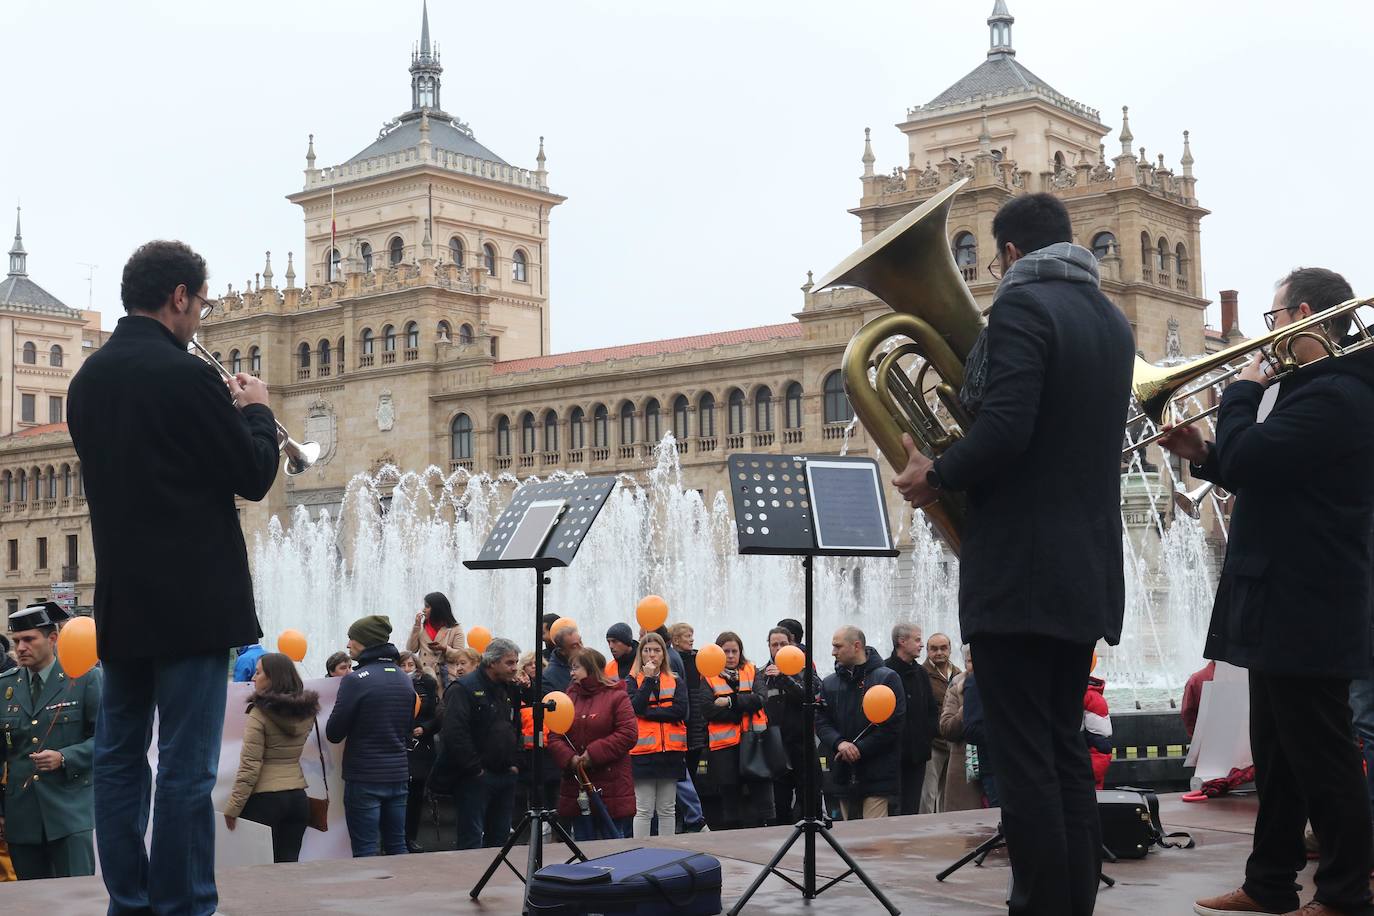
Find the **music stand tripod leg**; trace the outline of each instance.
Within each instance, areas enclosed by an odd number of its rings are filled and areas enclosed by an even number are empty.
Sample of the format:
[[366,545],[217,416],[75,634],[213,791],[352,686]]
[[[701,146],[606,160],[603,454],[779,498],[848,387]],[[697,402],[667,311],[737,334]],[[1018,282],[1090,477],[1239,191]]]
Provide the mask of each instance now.
[[752,883],[726,914],[729,916],[736,916],[743,907],[759,888],[769,875],[777,874],[778,865],[799,837],[803,835],[803,825],[798,825],[788,839],[779,849],[772,858],[756,876]]
[[997,832],[990,838],[949,866],[936,875],[936,880],[942,882],[950,875],[970,862],[977,860],[979,865],[989,853],[1003,845],[1005,841],[1000,825]]
[[865,873],[858,864],[832,835],[831,831],[822,826],[818,831],[850,870],[869,890],[892,916],[897,916],[900,912],[897,908]]

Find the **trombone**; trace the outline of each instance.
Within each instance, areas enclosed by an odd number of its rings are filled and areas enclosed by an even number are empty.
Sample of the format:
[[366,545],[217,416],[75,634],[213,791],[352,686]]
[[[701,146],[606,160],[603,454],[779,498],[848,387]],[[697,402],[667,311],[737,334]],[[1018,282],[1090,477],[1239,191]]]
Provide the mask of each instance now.
[[[319,443],[312,441],[301,443],[293,439],[283,425],[274,419],[277,430],[279,449],[285,458],[284,473],[288,476],[296,476],[308,469],[317,461],[321,451]],[[193,336],[189,343],[203,359],[218,370],[225,380],[235,377]]]

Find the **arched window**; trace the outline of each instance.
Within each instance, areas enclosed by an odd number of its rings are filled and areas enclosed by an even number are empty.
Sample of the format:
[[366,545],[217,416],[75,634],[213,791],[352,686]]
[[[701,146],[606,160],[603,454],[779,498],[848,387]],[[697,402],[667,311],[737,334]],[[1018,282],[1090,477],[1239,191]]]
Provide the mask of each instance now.
[[569,430],[570,450],[582,450],[585,446],[584,410],[578,406],[572,408],[569,415]]
[[337,248],[331,248],[326,251],[324,269],[326,283],[341,279],[342,274],[341,267],[341,254]]
[[308,342],[302,342],[298,347],[298,367],[302,369],[309,369],[311,362],[311,351]]
[[54,344],[50,349],[49,361],[51,367],[63,367],[63,351],[60,345]]
[[755,417],[755,432],[771,432],[773,428],[772,415],[771,390],[766,386],[761,386],[756,392],[754,397]]
[[512,279],[519,282],[528,282],[528,271],[527,256],[523,250],[516,250],[512,259]]
[[399,236],[392,239],[389,244],[389,264],[394,267],[398,265],[402,262],[404,255],[404,242]]
[[521,450],[521,454],[531,454],[536,450],[535,423],[533,414],[527,411],[522,417],[521,422],[522,443]]
[[27,474],[25,470],[21,469],[17,472],[16,479],[16,487],[15,491],[18,502],[27,502],[28,497],[27,486]]
[[1092,251],[1095,257],[1099,261],[1113,253],[1117,246],[1117,241],[1113,233],[1105,231],[1095,235],[1092,241]]
[[626,401],[621,404],[618,412],[620,425],[620,444],[623,446],[635,443],[635,416],[633,402]]
[[261,369],[261,349],[257,346],[251,346],[249,353],[249,363],[250,367],[249,371],[254,374],[260,373]]
[[32,365],[36,364],[36,345],[30,341],[23,344],[22,359],[24,363]]
[[1142,231],[1140,239],[1141,243],[1141,263],[1145,270],[1149,270],[1154,259],[1153,242],[1148,232]]
[[450,323],[445,320],[442,320],[437,323],[436,335],[439,340],[451,340],[452,338]]
[[787,429],[798,429],[802,427],[802,386],[797,382],[792,382],[787,387],[785,393],[785,423]]
[[698,416],[697,421],[698,435],[702,437],[714,437],[716,433],[714,418],[715,402],[713,394],[705,391],[701,396],[698,403]]
[[474,332],[471,324],[463,323],[459,329],[459,342],[462,344],[472,344],[474,341]]
[[496,250],[492,244],[488,243],[483,246],[484,258],[484,266],[489,276],[495,276],[496,272]]
[[53,466],[48,466],[45,473],[46,488],[45,489],[45,497],[48,499],[56,499],[58,490],[57,478]]
[[683,442],[688,436],[688,425],[689,403],[685,395],[680,394],[673,401],[673,432],[676,439]]
[[645,404],[644,410],[645,428],[645,441],[654,444],[658,443],[662,438],[660,401],[651,397]]
[[608,411],[604,404],[597,404],[593,409],[592,440],[593,447],[605,448],[609,445],[608,422]]
[[1178,274],[1181,275],[1185,273],[1185,265],[1188,259],[1185,246],[1180,242],[1175,248],[1176,268]]
[[330,366],[331,361],[331,342],[327,339],[321,339],[318,344],[318,364],[322,367]]
[[498,418],[496,431],[497,435],[496,451],[498,456],[505,457],[510,456],[511,452],[511,438],[510,421],[504,414]]
[[63,464],[61,469],[62,481],[62,498],[68,498],[72,496],[72,490],[73,476],[70,464]]
[[829,423],[847,423],[853,419],[853,411],[843,385],[843,379],[840,370],[834,370],[826,376],[823,384],[824,398],[824,422]]
[[973,280],[977,278],[978,262],[977,242],[973,234],[969,232],[962,232],[956,236],[952,249],[958,267],[966,280]]
[[236,348],[230,351],[230,367],[232,372],[236,374],[242,372],[241,352]]
[[453,420],[451,424],[451,456],[453,460],[470,460],[473,456],[472,439],[473,425],[469,415],[460,412]]
[[456,236],[450,239],[448,245],[450,261],[459,268],[463,268],[464,258],[464,246],[462,240]]
[[216,362],[221,362],[221,353],[218,351],[214,351],[211,355],[213,360]]
[[40,468],[36,467],[31,469],[30,478],[30,500],[37,501],[41,496],[42,473]]
[[745,399],[742,391],[737,388],[731,390],[728,395],[727,410],[727,433],[731,435],[743,434],[745,427]]
[[394,326],[390,325],[386,325],[383,329],[384,352],[394,352],[396,348],[396,334]]
[[418,324],[412,321],[407,324],[405,332],[406,338],[406,349],[417,349],[419,345],[419,335]]
[[545,413],[543,424],[544,450],[550,452],[558,451],[558,420],[556,412],[551,409]]
[[1167,241],[1164,237],[1160,237],[1157,244],[1157,267],[1160,273],[1167,273],[1169,269],[1169,246]]
[[3,482],[3,499],[5,503],[9,503],[13,502],[14,490],[14,479],[11,471],[5,470],[0,477]]
[[359,252],[364,272],[371,272],[373,268],[373,254],[371,244],[364,242],[359,245]]
[[360,337],[361,349],[361,354],[365,356],[370,356],[374,354],[375,346],[374,332],[369,328],[365,328],[362,332]]

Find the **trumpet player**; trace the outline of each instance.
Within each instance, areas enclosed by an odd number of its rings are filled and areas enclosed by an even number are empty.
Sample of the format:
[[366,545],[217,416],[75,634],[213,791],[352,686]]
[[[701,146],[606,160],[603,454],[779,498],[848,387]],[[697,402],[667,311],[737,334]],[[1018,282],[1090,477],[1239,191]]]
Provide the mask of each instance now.
[[909,461],[894,483],[912,504],[923,507],[945,489],[966,492],[969,506],[961,554],[960,621],[963,637],[973,646],[1013,874],[1010,913],[1087,915],[1094,907],[1101,855],[1100,828],[1088,751],[1081,734],[1082,703],[1096,640],[1119,641],[1124,611],[1119,460],[1121,430],[1125,423],[1135,346],[1130,328],[1120,310],[1101,293],[1093,253],[1072,243],[1071,221],[1063,203],[1049,193],[1015,196],[1000,209],[993,222],[1002,277],[985,329],[968,356],[962,400],[975,419],[965,435],[932,463],[906,439]]
[[[1374,527],[1374,422],[1374,359],[1366,350],[1326,360],[1323,342],[1303,335],[1292,340],[1291,354],[1300,367],[1280,380],[1268,415],[1259,419],[1271,371],[1265,359],[1254,359],[1222,394],[1214,441],[1206,441],[1195,425],[1172,427],[1159,444],[1192,463],[1193,476],[1215,482],[1236,495],[1227,550],[1203,654],[1249,670],[1250,734],[1259,800],[1253,844],[1241,889],[1196,902],[1199,915],[1300,912],[1306,916],[1370,912],[1371,809],[1348,706],[1351,680],[1369,677],[1372,531]],[[1264,314],[1273,339],[1284,327],[1353,298],[1351,287],[1340,275],[1324,268],[1295,269],[1278,284],[1272,309]],[[1295,875],[1304,855],[1304,825],[1310,820],[1321,850],[1314,899],[1300,910]],[[1328,340],[1338,343],[1350,329],[1349,311],[1320,324]]]
[[[94,760],[95,833],[111,914],[155,912],[210,914],[216,910],[214,820],[210,799],[218,765],[231,649],[260,639],[244,540],[234,504],[235,495],[260,501],[274,482],[279,459],[277,430],[264,383],[244,374],[222,381],[215,370],[185,349],[209,310],[206,262],[182,242],[153,241],[136,250],[123,269],[120,295],[126,311],[107,343],[85,361],[69,388],[69,429],[81,463],[91,520],[96,566],[95,619],[105,687],[96,726]],[[146,758],[155,710],[158,716],[160,755],[150,853],[143,852],[152,783]]]

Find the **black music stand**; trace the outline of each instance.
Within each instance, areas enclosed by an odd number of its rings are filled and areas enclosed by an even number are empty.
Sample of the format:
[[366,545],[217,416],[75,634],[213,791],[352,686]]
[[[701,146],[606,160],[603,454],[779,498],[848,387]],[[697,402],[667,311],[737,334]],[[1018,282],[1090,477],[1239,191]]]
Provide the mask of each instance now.
[[[547,482],[521,487],[497,521],[476,559],[463,562],[466,567],[476,570],[505,569],[534,569],[536,576],[534,628],[535,675],[533,683],[537,696],[541,696],[543,666],[542,633],[545,587],[551,581],[546,574],[552,568],[570,565],[595,519],[615,485],[613,476]],[[554,837],[561,839],[573,855],[568,861],[587,859],[552,811],[544,807],[542,769],[544,743],[543,724],[545,704],[542,700],[533,704],[533,733],[535,746],[531,758],[529,808],[514,827],[508,839],[469,894],[475,900],[503,862],[526,886],[522,912],[528,909],[529,882],[543,865],[543,826],[548,824]],[[523,875],[508,858],[526,825],[529,829],[527,867]]]
[[[824,456],[783,456],[767,454],[738,454],[728,457],[728,473],[740,553],[800,556],[804,574],[804,625],[805,641],[803,731],[813,746],[803,748],[802,817],[790,836],[727,913],[736,916],[771,873],[797,889],[808,902],[853,873],[893,916],[900,912],[832,835],[829,822],[820,817],[820,787],[817,783],[814,747],[816,687],[812,653],[813,565],[816,556],[898,556],[891,538],[881,478],[876,462],[872,458]],[[845,872],[817,888],[816,867],[816,836],[821,835],[848,868]],[[803,875],[800,884],[778,868],[781,861],[799,838],[803,840]]]

